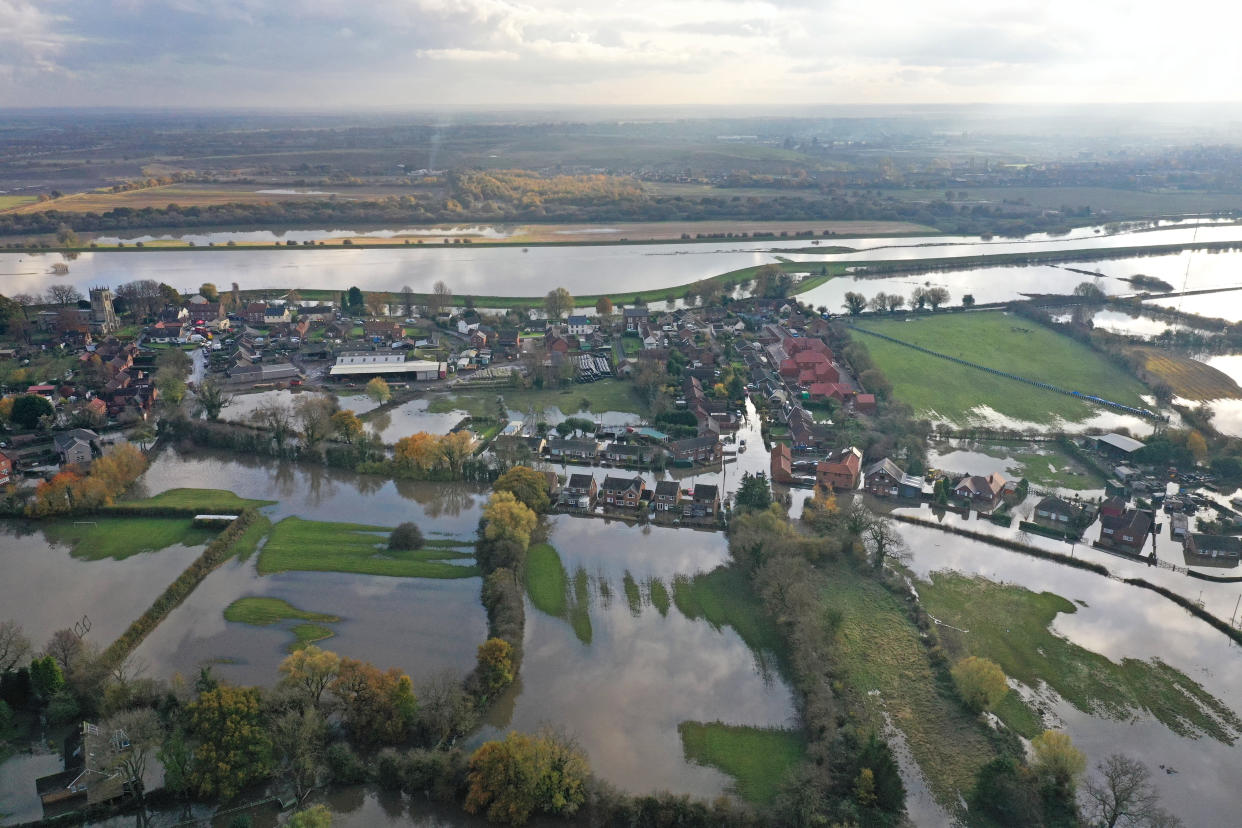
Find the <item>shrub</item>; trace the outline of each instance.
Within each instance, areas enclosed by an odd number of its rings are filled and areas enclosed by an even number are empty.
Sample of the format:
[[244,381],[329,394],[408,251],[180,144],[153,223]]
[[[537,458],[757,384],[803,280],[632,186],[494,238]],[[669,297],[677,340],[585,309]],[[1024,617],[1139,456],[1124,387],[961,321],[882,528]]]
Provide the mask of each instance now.
[[423,533],[414,522],[405,522],[395,527],[390,536],[388,546],[389,550],[416,550],[422,548],[424,541]]
[[988,659],[973,656],[969,656],[956,664],[952,670],[952,675],[959,694],[966,705],[975,712],[990,709],[1002,700],[1008,691],[1005,675],[999,665]]

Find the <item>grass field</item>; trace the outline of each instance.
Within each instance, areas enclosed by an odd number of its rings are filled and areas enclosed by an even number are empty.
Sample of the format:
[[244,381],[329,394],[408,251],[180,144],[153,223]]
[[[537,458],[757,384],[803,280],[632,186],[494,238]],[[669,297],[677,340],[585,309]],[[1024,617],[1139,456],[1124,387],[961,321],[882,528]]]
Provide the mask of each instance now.
[[952,689],[943,685],[932,669],[917,630],[899,600],[876,581],[853,570],[847,563],[826,568],[821,584],[824,606],[841,611],[842,619],[838,638],[844,679],[859,700],[870,726],[880,733],[886,711],[894,725],[901,730],[936,799],[952,812],[958,811],[958,797],[971,791],[978,769],[997,754],[977,719],[958,702]]
[[[999,204],[1006,200],[1022,200],[1034,207],[1054,210],[1066,207],[1091,206],[1096,213],[1102,210],[1120,214],[1127,217],[1148,217],[1237,209],[1239,198],[1237,194],[1222,193],[1164,192],[1096,187],[1005,187],[955,190],[955,205]],[[885,192],[900,200],[922,202],[944,199],[944,190],[897,189]],[[959,192],[965,192],[966,198],[960,200],[956,197]]]
[[[1231,745],[1242,732],[1242,723],[1235,712],[1181,672],[1157,660],[1124,659],[1119,663],[1083,648],[1049,629],[1057,614],[1076,612],[1075,604],[1053,593],[1041,593],[951,572],[935,573],[932,583],[920,583],[918,589],[926,610],[949,626],[939,627],[944,646],[956,658],[974,654],[997,662],[1007,675],[1034,689],[1042,681],[1079,710],[1116,719],[1128,720],[1137,711],[1146,711],[1179,735],[1197,737],[1204,734]],[[998,714],[1020,731],[1028,726],[1032,713],[1012,693]]]
[[194,509],[202,513],[225,514],[234,514],[250,507],[256,508],[276,504],[275,500],[257,500],[242,498],[230,491],[220,489],[174,488],[145,499],[123,501],[119,505],[126,507],[140,507],[144,506]]
[[1242,398],[1242,390],[1233,379],[1226,374],[1204,363],[1182,356],[1151,348],[1136,348],[1135,350],[1144,357],[1146,370],[1168,384],[1177,396],[1193,400],[1235,399]]
[[715,628],[732,627],[761,660],[767,653],[782,658],[786,651],[783,637],[765,613],[762,604],[754,594],[746,574],[735,567],[720,567],[710,572],[690,578],[678,575],[673,582],[673,602],[679,611],[689,619],[704,619]]
[[0,195],[0,211],[10,210],[21,207],[27,204],[31,204],[37,200],[37,196],[9,195]]
[[734,778],[737,794],[750,802],[765,804],[773,801],[785,776],[803,759],[806,744],[798,731],[734,726],[721,723],[682,722],[678,727],[686,761],[714,767]]
[[606,379],[597,382],[571,386],[560,390],[491,389],[438,395],[431,398],[428,408],[429,413],[446,413],[456,410],[465,410],[475,417],[494,417],[496,413],[496,397],[502,396],[508,409],[519,411],[557,409],[568,417],[584,411],[581,406],[583,400],[589,401],[589,412],[616,411],[643,414],[645,408],[634,392],[634,384],[624,380]]
[[[1055,444],[1049,443],[1006,443],[998,442],[980,443],[973,442],[962,446],[937,444],[936,449],[944,455],[959,450],[981,453],[987,456],[1010,461],[1006,468],[1006,476],[1012,479],[1025,478],[1036,487],[1051,487],[1075,490],[1104,488],[1105,480]],[[945,470],[957,472],[975,472],[971,469],[953,467]]]
[[[1140,382],[1086,346],[1029,320],[999,312],[924,315],[908,322],[897,320],[864,320],[859,327],[992,368],[1137,407],[1144,405],[1139,395],[1146,390]],[[973,410],[985,405],[1004,417],[1049,425],[1057,419],[1080,421],[1099,410],[1078,399],[965,366],[876,337],[856,334],[893,386],[895,396],[919,411],[964,425],[979,417]]]
[[195,546],[206,543],[216,534],[217,530],[192,527],[192,519],[184,517],[105,517],[101,516],[78,522],[65,520],[40,523],[46,535],[51,542],[69,545],[71,554],[77,558],[88,560],[114,559],[119,560],[141,553],[157,551],[177,544]]
[[467,541],[454,544],[457,549],[435,542],[427,548],[413,551],[388,551],[385,544],[391,527],[312,521],[289,516],[273,526],[259,556],[258,569],[261,574],[295,570],[342,572],[400,577],[461,578],[479,576],[478,567],[454,564],[447,561],[472,558],[471,553],[456,550],[470,546]]
[[235,601],[224,610],[225,620],[256,626],[266,626],[287,621],[303,621],[290,628],[296,639],[289,647],[291,651],[333,636],[335,632],[322,624],[341,621],[337,616],[301,610],[281,599],[268,597],[245,597]]
[[547,543],[533,545],[528,551],[525,574],[527,594],[536,609],[550,616],[566,621],[574,631],[576,637],[584,644],[589,645],[593,638],[593,630],[589,612],[590,606],[589,579],[585,571],[580,569],[570,578],[555,548]]

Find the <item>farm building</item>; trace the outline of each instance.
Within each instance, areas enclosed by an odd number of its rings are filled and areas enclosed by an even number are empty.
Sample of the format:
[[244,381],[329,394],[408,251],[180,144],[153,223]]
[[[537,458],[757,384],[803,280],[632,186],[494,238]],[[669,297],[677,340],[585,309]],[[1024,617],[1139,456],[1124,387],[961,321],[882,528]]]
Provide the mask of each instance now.
[[1135,452],[1144,448],[1145,444],[1132,438],[1114,433],[1109,433],[1096,438],[1097,449],[1102,454],[1108,457],[1121,460],[1129,459]]
[[447,363],[431,361],[406,361],[404,352],[399,351],[394,353],[372,352],[351,352],[341,354],[334,365],[329,369],[329,374],[334,377],[375,376],[398,376],[416,380],[428,381],[444,378],[447,374]]

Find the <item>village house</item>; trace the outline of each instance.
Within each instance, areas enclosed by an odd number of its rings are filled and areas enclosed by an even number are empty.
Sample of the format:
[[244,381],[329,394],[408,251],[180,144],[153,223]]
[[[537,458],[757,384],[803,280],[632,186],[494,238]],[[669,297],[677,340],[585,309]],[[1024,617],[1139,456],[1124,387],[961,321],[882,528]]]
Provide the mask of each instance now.
[[1153,524],[1150,513],[1140,510],[1126,510],[1121,516],[1101,516],[1101,531],[1098,546],[1133,555],[1140,555],[1145,545]]
[[861,470],[862,454],[860,450],[852,446],[832,453],[816,465],[816,484],[823,488],[833,490],[852,490],[857,489]]
[[547,450],[550,458],[556,460],[594,462],[598,456],[598,443],[594,440],[581,440],[557,438],[550,438],[547,443]]
[[859,393],[854,396],[854,408],[857,413],[872,415],[876,413],[877,408],[875,395],[867,393]]
[[962,477],[954,485],[953,490],[954,496],[980,504],[993,504],[999,498],[1006,484],[1006,479],[999,473],[995,472],[985,477],[978,475]]
[[14,479],[14,464],[13,459],[4,453],[0,451],[0,487],[8,484]]
[[287,305],[273,305],[269,304],[265,308],[262,321],[263,325],[269,325],[287,323],[290,321],[291,317],[290,311]]
[[922,480],[915,476],[907,474],[890,459],[885,458],[869,466],[864,475],[864,489],[870,494],[881,497],[919,498],[922,493]]
[[1084,504],[1072,502],[1056,496],[1048,496],[1038,502],[1033,513],[1033,523],[1067,532],[1077,532],[1090,523],[1093,517],[1090,508]]
[[683,517],[695,519],[714,519],[719,509],[720,503],[718,486],[711,484],[696,484],[693,490],[691,498],[683,506]]
[[98,434],[88,429],[74,429],[55,434],[53,440],[57,454],[62,465],[69,465],[73,464],[86,465],[91,462],[95,453],[98,449],[100,439]]
[[604,451],[605,458],[610,462],[618,464],[635,465],[643,465],[649,463],[656,454],[661,453],[661,449],[650,445],[614,443],[607,444]]
[[122,730],[106,731],[94,724],[83,721],[80,729],[73,732],[65,741],[63,753],[64,771],[38,778],[35,783],[45,818],[82,810],[90,806],[99,806],[120,798],[126,793],[130,782],[120,770],[120,766],[113,760],[116,755],[132,748],[128,735]]
[[397,322],[381,320],[367,320],[363,324],[364,337],[372,341],[391,342],[401,339],[404,335],[404,331],[401,325]]
[[1101,505],[1099,510],[1101,517],[1120,517],[1126,510],[1126,500],[1119,496],[1113,496],[1106,499]]
[[1239,537],[1191,533],[1186,536],[1183,545],[1185,563],[1191,566],[1236,567],[1242,559],[1242,541]]
[[663,480],[658,482],[655,489],[653,501],[657,512],[672,512],[680,510],[681,500],[681,488],[676,480]]
[[565,354],[570,350],[570,344],[568,340],[555,333],[549,333],[545,338],[544,342],[546,351],[550,354],[554,352]]
[[633,477],[607,476],[600,487],[600,498],[609,506],[637,509],[640,504],[646,485],[642,477],[638,476]]
[[706,436],[670,441],[668,445],[674,462],[680,464],[710,464],[718,462],[721,458],[722,448],[715,434]]
[[770,459],[770,479],[775,483],[788,484],[793,482],[792,467],[792,456],[789,446],[781,441],[773,444]]
[[576,473],[570,475],[562,491],[561,501],[566,505],[578,508],[589,508],[596,498],[599,485],[592,474]]
[[252,325],[260,326],[264,324],[267,308],[267,304],[262,302],[252,302],[247,305],[243,311],[242,315],[246,323]]
[[585,315],[570,315],[566,322],[566,327],[569,334],[580,336],[586,336],[595,332],[599,326]]
[[646,306],[627,307],[623,309],[623,318],[626,331],[638,331],[640,324],[645,324],[649,318],[649,312]]

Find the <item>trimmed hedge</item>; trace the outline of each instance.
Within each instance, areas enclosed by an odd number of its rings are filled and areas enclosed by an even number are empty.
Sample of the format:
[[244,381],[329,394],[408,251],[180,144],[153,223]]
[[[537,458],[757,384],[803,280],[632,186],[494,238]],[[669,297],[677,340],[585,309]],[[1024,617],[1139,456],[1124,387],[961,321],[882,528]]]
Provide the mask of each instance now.
[[1229,637],[1236,642],[1242,644],[1242,631],[1235,628],[1225,621],[1209,613],[1190,600],[1163,587],[1151,583],[1141,578],[1126,578],[1124,583],[1153,591],[1184,608],[1192,615],[1204,621]]
[[1102,565],[1058,553],[1052,552],[996,536],[945,525],[911,516],[892,514],[892,518],[898,521],[926,527],[948,532],[1034,557],[1055,561],[1062,564],[1108,576],[1110,572]]

